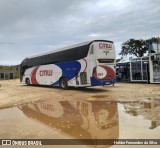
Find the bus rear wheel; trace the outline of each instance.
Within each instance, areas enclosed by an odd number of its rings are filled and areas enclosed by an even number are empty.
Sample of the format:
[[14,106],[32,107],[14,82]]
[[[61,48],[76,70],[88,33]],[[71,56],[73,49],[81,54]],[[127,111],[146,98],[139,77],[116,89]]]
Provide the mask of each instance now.
[[61,78],[60,81],[60,87],[63,89],[68,89],[68,84],[66,79],[65,78]]
[[26,84],[29,85],[30,85],[30,79],[28,78],[26,78]]

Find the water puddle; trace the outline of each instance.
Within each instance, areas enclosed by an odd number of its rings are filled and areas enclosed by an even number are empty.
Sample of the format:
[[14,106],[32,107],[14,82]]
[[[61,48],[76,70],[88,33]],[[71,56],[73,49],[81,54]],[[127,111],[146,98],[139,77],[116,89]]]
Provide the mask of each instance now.
[[50,100],[41,102],[34,104],[33,103],[18,107],[14,108],[4,109],[0,110],[0,139],[4,138],[25,139],[65,139],[79,139],[79,142],[83,142],[83,139],[91,139],[95,140],[95,145],[99,142],[98,139],[158,139],[160,136],[160,100],[156,99],[150,99],[142,101],[121,102],[111,101],[86,101],[82,100],[70,101],[54,101]]

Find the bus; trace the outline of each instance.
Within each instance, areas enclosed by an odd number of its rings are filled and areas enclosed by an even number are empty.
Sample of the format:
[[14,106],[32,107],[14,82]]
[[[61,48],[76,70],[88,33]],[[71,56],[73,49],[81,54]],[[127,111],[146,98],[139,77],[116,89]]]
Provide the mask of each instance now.
[[67,89],[69,87],[78,87],[101,86],[114,84],[116,79],[115,68],[116,64],[115,55],[115,49],[113,41],[103,40],[93,40],[90,41],[63,48],[42,54],[25,58],[20,65],[20,79],[21,83],[29,85],[46,85],[59,86],[63,89]]

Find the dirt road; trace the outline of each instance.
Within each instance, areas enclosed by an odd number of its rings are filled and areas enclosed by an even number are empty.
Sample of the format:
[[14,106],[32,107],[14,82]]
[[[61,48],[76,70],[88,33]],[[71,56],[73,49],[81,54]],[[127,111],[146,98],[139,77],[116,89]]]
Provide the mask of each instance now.
[[[60,147],[88,147],[83,144],[83,139],[93,140],[95,145],[91,145],[94,147],[107,147],[98,145],[98,142],[103,143],[108,139],[156,139],[160,137],[160,90],[160,85],[152,84],[140,84],[118,83],[113,86],[82,88],[71,88],[68,90],[62,90],[58,87],[36,86],[28,86],[20,84],[18,80],[11,80],[9,81],[0,81],[1,86],[0,89],[0,139],[42,139],[51,139],[53,143],[58,139],[62,142],[68,142],[72,145],[60,145]],[[111,147],[119,148],[120,145],[111,145]],[[126,148],[134,147],[133,145],[125,145]],[[135,147],[146,147],[145,145],[136,145]],[[82,140],[76,142],[72,139],[77,139]],[[148,147],[153,147],[153,145],[149,145]],[[62,140],[64,139],[68,139],[68,141]],[[12,143],[17,147],[16,143]],[[54,147],[51,144],[50,147]],[[124,148],[124,145],[120,146]],[[1,146],[1,140],[0,141]]]
[[119,101],[128,100],[128,101],[145,99],[150,98],[160,98],[160,85],[156,84],[142,84],[120,83],[116,83],[115,86],[96,87],[82,88],[71,88],[68,90],[62,90],[58,87],[36,86],[28,86],[20,84],[19,80],[11,80],[7,81],[0,81],[1,86],[0,89],[0,108],[4,108],[14,106],[18,106],[18,105],[27,103],[32,102],[49,99],[58,100],[76,100],[80,99],[89,100],[96,100],[94,99],[103,100],[114,100]]

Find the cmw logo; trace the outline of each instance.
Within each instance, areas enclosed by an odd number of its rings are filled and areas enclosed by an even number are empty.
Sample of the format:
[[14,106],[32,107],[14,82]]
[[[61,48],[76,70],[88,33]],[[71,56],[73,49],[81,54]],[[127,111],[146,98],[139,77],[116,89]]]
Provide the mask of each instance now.
[[53,75],[53,71],[51,70],[41,70],[40,72],[40,76],[52,76]]

